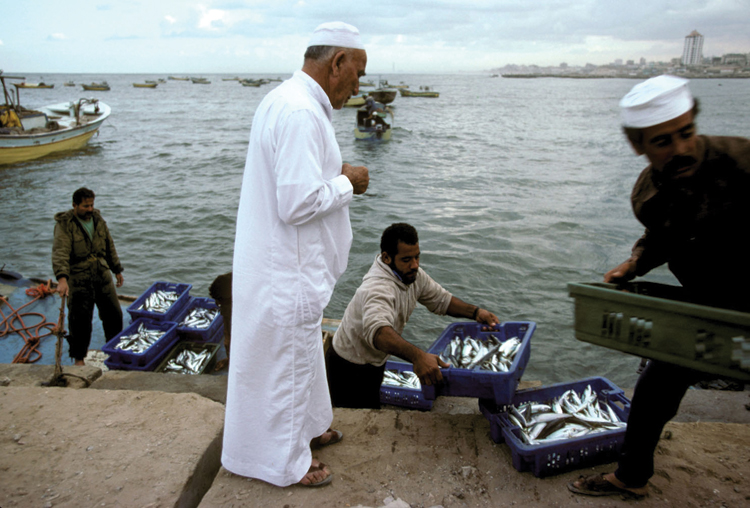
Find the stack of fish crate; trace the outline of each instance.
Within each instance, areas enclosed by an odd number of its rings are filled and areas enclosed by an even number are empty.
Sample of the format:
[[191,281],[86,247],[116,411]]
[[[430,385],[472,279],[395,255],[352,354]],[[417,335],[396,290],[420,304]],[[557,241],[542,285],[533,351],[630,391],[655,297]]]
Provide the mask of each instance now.
[[179,339],[176,318],[187,304],[190,298],[189,292],[193,285],[165,282],[156,282],[129,306],[127,310],[131,317],[131,324],[101,349],[110,356],[104,363],[110,370],[128,370],[153,371],[170,351]]
[[[592,378],[526,390],[516,391],[530,358],[532,337],[537,325],[531,321],[502,322],[491,328],[474,322],[459,322],[450,324],[428,350],[453,366],[442,369],[443,383],[436,386],[421,386],[421,396],[415,396],[415,388],[386,386],[386,378],[381,389],[381,402],[401,406],[429,410],[437,396],[468,397],[478,399],[480,411],[490,422],[492,441],[507,444],[511,450],[513,465],[518,471],[531,471],[537,478],[613,460],[621,451],[630,404],[620,388],[603,378]],[[411,364],[388,362],[385,376],[396,379],[398,374],[410,380]],[[388,374],[389,368],[396,369],[395,373]]]

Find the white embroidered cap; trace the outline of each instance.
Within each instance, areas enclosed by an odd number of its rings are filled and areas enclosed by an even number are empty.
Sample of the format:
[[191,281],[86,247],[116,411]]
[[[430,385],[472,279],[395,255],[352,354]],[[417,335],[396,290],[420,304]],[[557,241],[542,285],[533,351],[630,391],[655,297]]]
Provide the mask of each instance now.
[[678,117],[691,110],[694,105],[694,100],[687,86],[689,80],[669,75],[662,75],[657,77],[651,78],[634,86],[628,94],[623,97],[620,103],[623,126],[634,128],[644,128],[660,124]]
[[365,49],[362,43],[358,29],[352,25],[342,22],[328,22],[319,25],[315,30],[308,44],[308,47],[315,46],[329,46],[358,49]]

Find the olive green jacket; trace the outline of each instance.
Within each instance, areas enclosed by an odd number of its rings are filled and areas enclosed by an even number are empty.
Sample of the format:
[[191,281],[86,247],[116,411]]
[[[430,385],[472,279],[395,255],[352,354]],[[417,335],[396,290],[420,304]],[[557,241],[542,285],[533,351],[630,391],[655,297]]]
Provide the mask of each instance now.
[[90,274],[104,274],[109,269],[116,275],[123,271],[114,243],[106,223],[97,209],[93,211],[94,230],[93,239],[90,238],[76,218],[73,209],[55,215],[54,237],[52,255],[53,270],[56,278],[67,277],[69,281],[71,276],[87,271],[93,272]]

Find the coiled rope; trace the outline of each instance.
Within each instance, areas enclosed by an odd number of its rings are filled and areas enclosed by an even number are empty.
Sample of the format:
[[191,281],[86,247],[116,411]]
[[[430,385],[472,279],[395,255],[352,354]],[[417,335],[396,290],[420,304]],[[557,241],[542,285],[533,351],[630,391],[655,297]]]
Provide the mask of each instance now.
[[[22,310],[37,301],[55,293],[56,289],[51,289],[51,283],[49,279],[46,284],[42,284],[26,290],[26,294],[33,299],[15,310],[5,297],[0,297],[0,303],[7,305],[11,312],[7,317],[1,305],[0,306],[0,313],[3,319],[0,323],[0,338],[13,333],[19,334],[24,340],[24,345],[11,363],[36,363],[43,355],[38,349],[42,339],[54,334],[57,330],[58,324],[46,321],[44,313],[32,312],[21,313]],[[39,318],[39,323],[34,325],[26,325],[25,320],[33,317]]]

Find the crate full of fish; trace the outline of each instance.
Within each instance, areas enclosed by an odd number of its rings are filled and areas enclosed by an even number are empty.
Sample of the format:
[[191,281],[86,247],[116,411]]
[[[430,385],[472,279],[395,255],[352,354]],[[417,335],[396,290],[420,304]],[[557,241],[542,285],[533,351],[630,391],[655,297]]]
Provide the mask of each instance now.
[[165,321],[175,321],[177,316],[187,304],[190,298],[189,292],[192,287],[192,284],[187,284],[163,282],[155,282],[151,287],[133,302],[127,309],[133,321],[138,318],[146,318]]
[[499,404],[509,403],[513,396],[530,358],[530,341],[536,327],[535,322],[504,322],[490,328],[475,322],[459,322],[450,324],[427,351],[438,356],[452,367],[442,369],[443,383],[432,387],[422,387],[425,398],[432,399],[439,395],[490,399]]
[[110,356],[107,361],[110,368],[126,370],[142,370],[149,365],[156,366],[155,361],[162,359],[169,351],[178,339],[176,331],[177,323],[166,321],[159,321],[142,318],[137,318],[119,334],[102,347],[102,351]]
[[207,342],[213,340],[217,334],[218,329],[223,327],[223,319],[215,302],[212,298],[191,297],[186,305],[174,320],[178,323],[177,332],[182,340]]
[[490,422],[492,440],[498,443],[504,442],[511,448],[513,467],[519,471],[531,471],[537,478],[617,460],[623,444],[630,403],[622,390],[605,378],[593,377],[586,379],[516,392],[510,404],[501,406],[487,400],[479,400],[480,410]]
[[199,375],[211,370],[216,361],[217,353],[221,345],[215,343],[199,342],[180,342],[174,347],[155,370],[156,372],[181,374],[186,375]]
[[414,373],[412,364],[388,360],[386,363],[383,380],[380,391],[380,402],[384,404],[429,411],[433,405],[433,400],[428,400],[424,397],[419,379]]
[[580,340],[642,357],[663,361],[722,377],[735,379],[742,382],[750,382],[750,313],[703,305],[694,301],[682,287],[642,281],[620,285],[600,283],[568,283],[569,295],[575,299],[575,337]]

